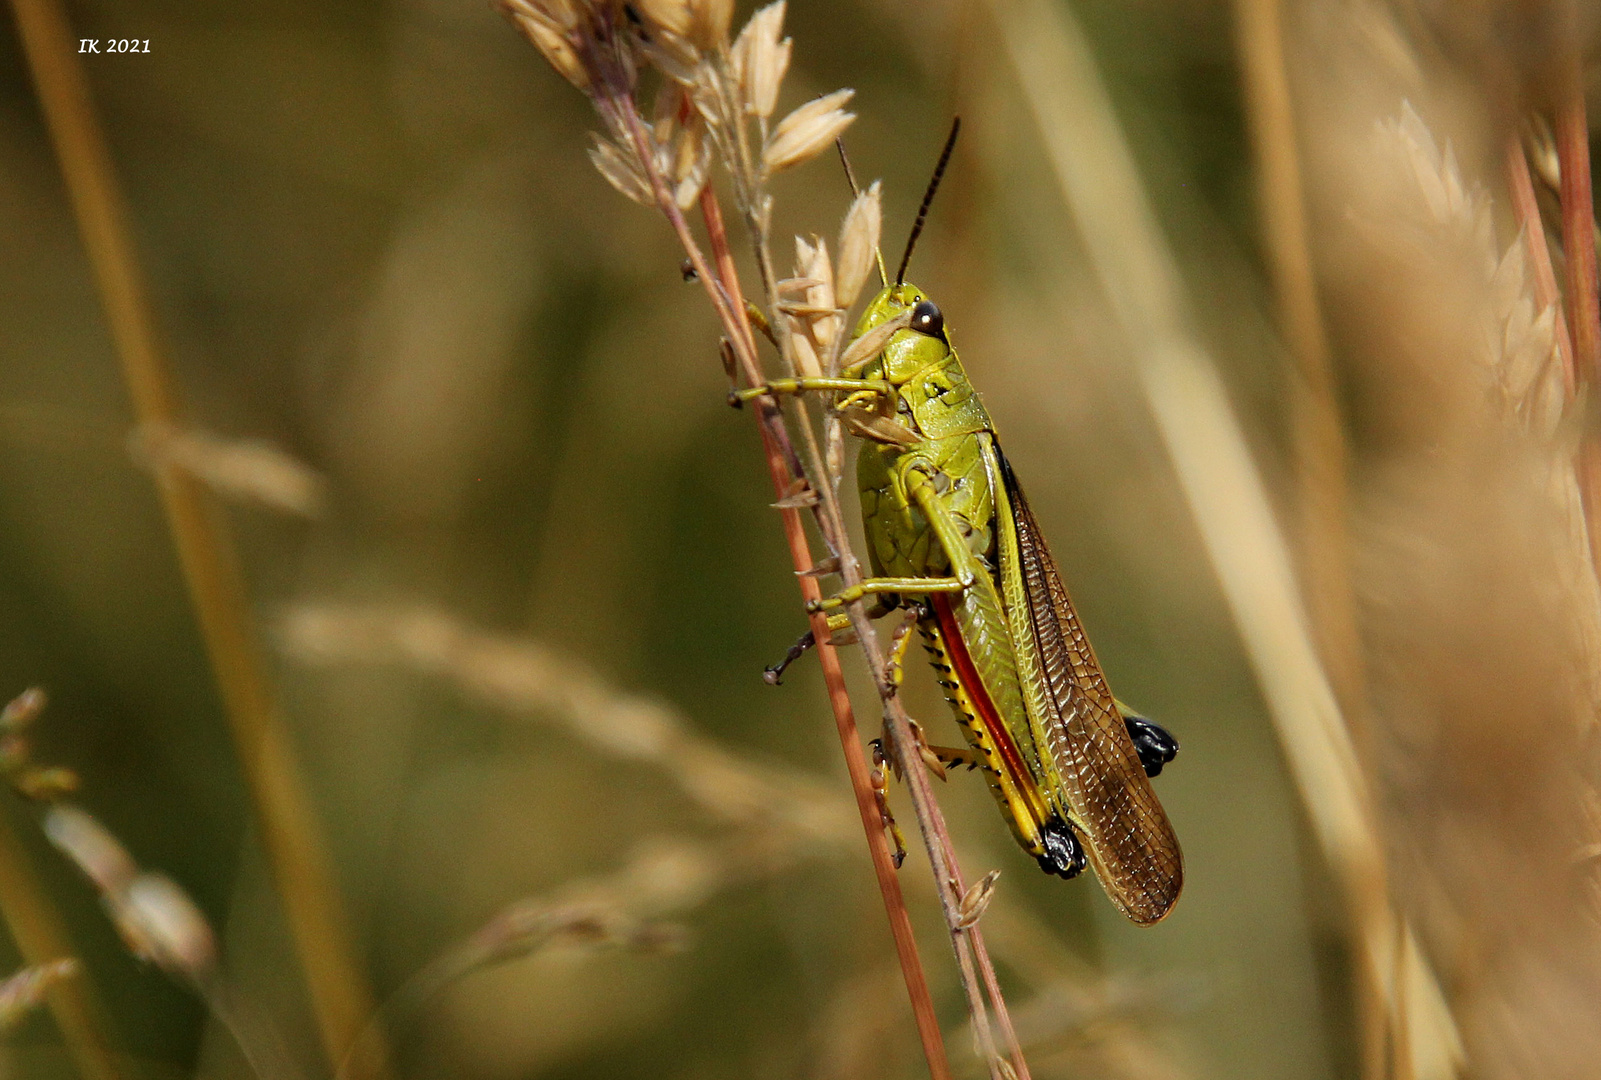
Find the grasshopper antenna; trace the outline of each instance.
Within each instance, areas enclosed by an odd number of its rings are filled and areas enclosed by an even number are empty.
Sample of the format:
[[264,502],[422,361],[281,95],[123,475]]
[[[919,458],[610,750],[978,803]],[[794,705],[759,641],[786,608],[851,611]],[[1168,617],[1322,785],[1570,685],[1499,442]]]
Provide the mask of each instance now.
[[[836,139],[836,146],[847,181],[852,191],[853,199],[860,196],[860,190],[846,152],[842,137]],[[881,249],[875,245],[874,253],[881,287],[887,287],[888,283],[885,266]]]
[[960,116],[953,118],[951,129],[935,168],[912,228],[895,282],[898,287],[903,282],[915,244],[924,226],[929,209],[952,153],[960,130]]

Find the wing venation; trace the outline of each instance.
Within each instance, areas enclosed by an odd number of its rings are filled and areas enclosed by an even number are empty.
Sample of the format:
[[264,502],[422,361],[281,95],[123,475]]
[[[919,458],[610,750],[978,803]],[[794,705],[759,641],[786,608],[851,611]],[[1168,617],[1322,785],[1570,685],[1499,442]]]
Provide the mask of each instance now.
[[1182,855],[1174,831],[1151,786],[1042,535],[1011,468],[997,446],[997,454],[1016,529],[1018,558],[1033,636],[1046,686],[1045,747],[1062,777],[1071,809],[1085,832],[1091,860],[1110,898],[1134,922],[1150,925],[1165,916],[1177,900],[1183,881]]

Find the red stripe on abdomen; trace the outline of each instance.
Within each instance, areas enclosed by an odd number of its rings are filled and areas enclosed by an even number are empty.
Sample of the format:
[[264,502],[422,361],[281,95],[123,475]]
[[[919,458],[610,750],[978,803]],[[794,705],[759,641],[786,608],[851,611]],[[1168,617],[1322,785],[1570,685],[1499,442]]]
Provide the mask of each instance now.
[[995,745],[1005,767],[1015,783],[1026,792],[1025,784],[1032,785],[1033,779],[995,706],[968,650],[947,595],[935,593],[928,598],[946,643],[954,673],[961,684],[966,688],[975,710]]

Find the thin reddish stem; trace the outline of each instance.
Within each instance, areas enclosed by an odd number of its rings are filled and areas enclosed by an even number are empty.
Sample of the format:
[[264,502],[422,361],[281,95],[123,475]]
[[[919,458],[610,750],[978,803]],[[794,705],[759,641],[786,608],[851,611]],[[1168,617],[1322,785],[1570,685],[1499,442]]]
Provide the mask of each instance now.
[[1574,347],[1555,274],[1542,216],[1540,212],[1530,171],[1520,135],[1514,131],[1508,137],[1506,145],[1506,162],[1509,192],[1515,219],[1523,233],[1535,300],[1538,307],[1553,309],[1556,346],[1563,365],[1565,386],[1570,398],[1576,388],[1578,375],[1575,366]]
[[[946,1080],[950,1075],[942,1035],[884,829],[837,651],[828,641],[830,634],[824,612],[811,615],[811,626],[847,768],[926,1059],[934,1080]],[[754,351],[754,341],[717,198],[708,184],[701,194],[701,209],[723,289],[731,302],[746,347]],[[797,571],[810,570],[813,560],[799,510],[785,509],[781,514],[786,539]],[[794,478],[769,423],[761,421],[759,428],[776,493],[783,498]],[[805,602],[821,599],[821,589],[816,577],[801,576],[797,579]]]
[[[1555,128],[1561,183],[1562,235],[1566,260],[1567,296],[1573,345],[1574,385],[1576,389],[1595,383],[1601,374],[1601,298],[1598,293],[1594,206],[1586,109],[1578,63],[1574,58],[1570,88],[1557,108]],[[1579,447],[1577,468],[1593,566],[1601,577],[1601,547],[1596,543],[1601,534],[1601,445],[1591,433]]]
[[1598,296],[1594,209],[1585,102],[1577,83],[1559,106],[1556,117],[1556,136],[1561,175],[1562,230],[1567,272],[1568,304],[1577,375],[1580,384],[1596,379],[1601,367],[1601,300]]

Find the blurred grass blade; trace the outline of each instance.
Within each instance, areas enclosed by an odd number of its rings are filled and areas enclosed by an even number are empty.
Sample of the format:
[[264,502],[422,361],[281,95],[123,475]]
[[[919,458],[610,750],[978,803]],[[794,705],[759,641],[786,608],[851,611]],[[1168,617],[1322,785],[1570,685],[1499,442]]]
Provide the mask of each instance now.
[[[308,985],[325,1050],[331,1061],[338,1061],[372,1012],[371,996],[353,960],[343,912],[294,753],[282,725],[252,633],[242,572],[222,519],[195,478],[168,465],[158,470],[158,485],[210,659],[231,724],[242,767]],[[182,428],[176,392],[158,341],[154,321],[127,227],[125,209],[64,14],[55,0],[13,0],[23,44],[99,290],[138,422],[158,429]]]
[[[1405,1038],[1414,1059],[1451,1061],[1455,1037],[1443,1008],[1427,1010],[1417,1000],[1444,1000],[1416,949],[1395,957],[1410,931],[1397,932],[1366,783],[1330,683],[1314,649],[1288,551],[1242,431],[1212,362],[1190,329],[1180,278],[1087,45],[1066,9],[1038,0],[989,0],[1064,202],[1075,218],[1105,295],[1132,349],[1142,386],[1270,709],[1295,780],[1325,854],[1342,887],[1353,918],[1353,954],[1371,992],[1387,1003],[1391,1022],[1409,1025]],[[1411,973],[1402,982],[1425,990],[1407,996],[1408,1008],[1397,1010],[1397,971]]]

